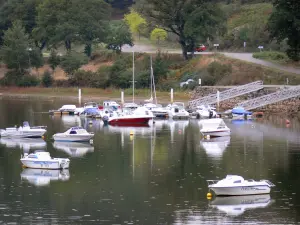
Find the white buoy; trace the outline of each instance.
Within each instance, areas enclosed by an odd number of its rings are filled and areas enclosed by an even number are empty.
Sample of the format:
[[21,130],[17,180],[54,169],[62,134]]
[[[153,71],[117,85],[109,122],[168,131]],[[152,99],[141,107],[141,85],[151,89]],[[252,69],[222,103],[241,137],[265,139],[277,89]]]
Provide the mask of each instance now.
[[93,139],[90,139],[90,144],[93,144]]
[[206,135],[206,139],[210,140],[208,139],[210,139],[210,135]]

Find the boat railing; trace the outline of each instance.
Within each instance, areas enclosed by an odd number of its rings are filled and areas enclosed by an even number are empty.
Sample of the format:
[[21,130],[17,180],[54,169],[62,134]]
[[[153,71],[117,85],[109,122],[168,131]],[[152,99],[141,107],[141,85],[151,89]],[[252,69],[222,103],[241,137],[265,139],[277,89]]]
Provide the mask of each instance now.
[[271,187],[274,187],[276,185],[274,184],[268,180],[261,180],[264,181]]

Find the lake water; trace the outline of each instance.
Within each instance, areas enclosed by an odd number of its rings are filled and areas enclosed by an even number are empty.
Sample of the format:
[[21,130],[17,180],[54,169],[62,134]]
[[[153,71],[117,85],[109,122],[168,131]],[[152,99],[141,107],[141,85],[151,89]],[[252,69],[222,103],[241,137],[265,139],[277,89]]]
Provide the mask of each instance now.
[[[90,120],[73,116],[50,116],[45,112],[70,102],[15,99],[0,99],[0,128],[19,125],[25,120],[34,125],[47,125],[46,142],[36,139],[29,141],[20,140],[0,139],[0,224],[235,224],[295,224],[300,222],[300,122],[291,119],[290,127],[286,125],[283,117],[272,117],[253,122],[225,121],[232,131],[231,137],[207,141],[203,141],[199,131],[199,120],[183,121],[158,121],[153,125],[144,128],[104,127],[100,120]],[[207,200],[206,195],[208,191],[206,179],[224,178],[228,174],[237,174],[249,179],[268,179],[276,185],[272,190],[270,195],[240,197],[214,198]],[[71,163],[68,171],[55,171],[23,169],[20,163],[20,155],[25,152],[31,152],[38,149],[48,150],[53,157],[70,157]],[[93,145],[79,144],[55,143],[50,138],[55,132],[62,132],[72,126],[83,126],[89,131],[96,132]],[[132,130],[134,135],[130,136]]]

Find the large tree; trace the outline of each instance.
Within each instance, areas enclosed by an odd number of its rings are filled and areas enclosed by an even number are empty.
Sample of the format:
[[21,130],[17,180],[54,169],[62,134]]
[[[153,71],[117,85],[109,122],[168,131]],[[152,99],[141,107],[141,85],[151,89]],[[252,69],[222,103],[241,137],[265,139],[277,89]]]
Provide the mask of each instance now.
[[158,25],[162,27],[166,30],[173,33],[178,36],[178,41],[181,46],[184,59],[188,59],[188,52],[194,52],[195,47],[198,42],[203,42],[208,38],[212,38],[216,35],[220,35],[224,30],[225,16],[217,4],[211,4],[209,0],[171,0],[173,1],[165,0],[145,0],[147,4],[147,7],[143,9],[141,13],[151,20],[152,20]]
[[9,69],[13,69],[22,75],[26,72],[25,70],[31,67],[38,67],[42,65],[42,56],[40,51],[34,45],[27,34],[26,34],[24,29],[20,21],[15,21],[12,27],[5,32],[3,40],[3,44],[0,50],[0,54],[2,61],[6,64]]
[[279,42],[287,38],[287,44],[289,45],[289,49],[287,51],[288,56],[295,61],[300,61],[300,0],[273,0],[274,9],[269,19],[268,28],[270,32],[271,37],[276,38]]
[[32,31],[36,25],[36,14],[37,14],[36,10],[38,5],[41,1],[42,0],[11,0],[6,2],[1,6],[0,11],[0,40],[1,44],[2,42],[3,35],[6,30],[11,27],[13,22],[17,20],[21,21],[26,33],[28,33],[30,36]]
[[121,53],[123,44],[124,45],[127,44],[131,46],[133,46],[133,40],[132,35],[129,29],[129,26],[123,21],[111,21],[110,23],[110,27],[106,41],[108,50],[109,49],[111,49],[117,52],[117,53]]
[[36,39],[40,41],[45,40],[47,43],[48,47],[57,47],[59,44],[64,43],[67,50],[72,50],[72,42],[78,42],[85,45],[86,54],[90,56],[92,49],[92,44],[102,42],[106,34],[107,21],[109,20],[110,14],[110,6],[102,0],[71,0],[73,1],[65,0],[46,0],[38,7],[37,27],[34,31]]

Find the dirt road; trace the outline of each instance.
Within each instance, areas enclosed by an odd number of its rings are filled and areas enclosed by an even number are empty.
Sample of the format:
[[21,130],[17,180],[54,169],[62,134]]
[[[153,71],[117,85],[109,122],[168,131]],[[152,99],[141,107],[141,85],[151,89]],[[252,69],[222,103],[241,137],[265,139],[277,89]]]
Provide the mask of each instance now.
[[[252,57],[253,53],[236,53],[224,52],[220,52],[218,53],[223,54],[228,57],[237,59],[245,61],[262,65],[268,67],[273,68],[287,72],[293,73],[296,74],[300,74],[300,69],[296,69],[298,68],[284,66],[266,61],[264,60],[257,59]],[[132,51],[136,52],[140,52],[153,53],[157,52],[157,47],[148,45],[143,45],[137,44],[132,47],[128,46],[124,46],[123,51],[126,52],[132,52]],[[180,54],[182,53],[180,49],[161,49],[161,51],[170,53],[171,54]],[[198,53],[198,52],[194,54],[198,54],[200,55],[207,54],[214,54],[214,52],[204,52]]]

